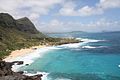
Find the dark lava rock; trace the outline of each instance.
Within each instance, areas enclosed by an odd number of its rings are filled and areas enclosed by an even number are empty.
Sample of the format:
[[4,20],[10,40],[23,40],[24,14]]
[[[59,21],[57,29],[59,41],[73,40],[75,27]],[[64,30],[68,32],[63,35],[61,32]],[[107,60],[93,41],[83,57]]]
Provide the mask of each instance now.
[[25,72],[23,71],[18,71],[20,72],[16,72],[22,74]]
[[21,61],[15,61],[11,63],[15,64],[16,62],[17,65],[21,65],[25,62]]
[[41,77],[44,75],[37,75],[33,76],[28,76],[23,80],[41,80]]
[[41,80],[42,74],[38,75],[32,76],[23,75],[23,71],[18,72],[14,72],[10,69],[13,67],[11,66],[15,64],[15,63],[19,65],[24,63],[22,62],[24,61],[19,61],[9,62],[1,61],[0,59],[0,80]]
[[30,64],[25,64],[27,66]]

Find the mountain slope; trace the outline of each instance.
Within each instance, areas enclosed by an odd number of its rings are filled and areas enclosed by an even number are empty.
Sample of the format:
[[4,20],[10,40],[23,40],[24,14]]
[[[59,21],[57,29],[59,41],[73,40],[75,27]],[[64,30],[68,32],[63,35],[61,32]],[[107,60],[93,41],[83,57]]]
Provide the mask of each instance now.
[[33,23],[26,17],[16,20],[17,24],[17,28],[21,31],[35,34],[38,33],[38,32]]
[[6,55],[8,55],[8,53],[14,50],[28,47],[36,45],[39,45],[40,44],[40,40],[44,40],[42,39],[46,38],[46,36],[40,32],[38,31],[37,30],[34,25],[29,19],[25,17],[26,18],[23,18],[16,20],[10,15],[6,13],[0,13],[0,57],[2,57]]
[[6,13],[0,13],[0,26],[3,27],[7,28],[7,27],[11,28],[16,27],[16,22],[14,18],[10,15]]
[[28,48],[32,46],[43,45],[58,45],[70,43],[75,43],[80,42],[80,41],[73,38],[72,39],[70,38],[71,39],[67,38],[69,39],[65,38],[56,38],[48,37],[42,33],[37,30],[32,22],[27,18],[26,17],[16,20],[10,15],[6,13],[0,13],[0,58],[4,58],[5,56],[9,55],[10,52],[14,50],[17,50],[23,48]]

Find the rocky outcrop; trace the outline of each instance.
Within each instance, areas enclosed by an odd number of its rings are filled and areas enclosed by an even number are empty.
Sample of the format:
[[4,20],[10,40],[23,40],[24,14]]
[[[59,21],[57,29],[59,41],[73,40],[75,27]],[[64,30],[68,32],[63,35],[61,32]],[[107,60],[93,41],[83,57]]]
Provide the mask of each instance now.
[[15,64],[16,62],[17,65],[21,65],[25,62],[21,61],[15,61],[11,63]]
[[42,74],[33,76],[29,76],[23,75],[23,74],[22,70],[21,72],[14,72],[10,69],[13,67],[11,66],[15,64],[21,65],[19,64],[23,64],[23,61],[18,61],[10,62],[0,61],[0,80],[41,80]]

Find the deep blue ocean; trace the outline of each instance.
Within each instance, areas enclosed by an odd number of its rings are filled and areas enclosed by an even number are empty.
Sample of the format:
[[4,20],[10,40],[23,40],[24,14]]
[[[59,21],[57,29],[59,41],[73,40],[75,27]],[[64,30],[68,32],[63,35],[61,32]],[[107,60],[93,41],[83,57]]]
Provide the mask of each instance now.
[[48,34],[49,36],[56,37],[73,37],[81,39],[82,38],[85,42],[78,43],[72,44],[68,44],[60,46],[56,46],[55,48],[48,51],[42,57],[35,59],[33,63],[28,66],[23,68],[24,70],[33,73],[40,71],[38,72],[44,72],[48,73],[48,74],[44,80],[120,80],[120,32],[115,32],[97,33],[85,33],[77,32],[73,32],[71,33],[53,34]]

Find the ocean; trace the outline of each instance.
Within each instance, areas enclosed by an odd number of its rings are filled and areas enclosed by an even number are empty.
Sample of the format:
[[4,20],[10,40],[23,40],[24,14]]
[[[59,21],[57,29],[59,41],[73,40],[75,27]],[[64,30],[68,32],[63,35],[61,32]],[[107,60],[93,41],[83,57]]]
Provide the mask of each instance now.
[[[70,33],[64,33],[52,34],[48,34],[49,36],[56,37],[74,37],[78,39],[82,39],[84,42],[77,43],[71,44],[67,44],[59,46],[50,47],[43,49],[39,49],[35,52],[30,55],[30,54],[26,57],[23,58],[24,61],[24,59],[28,62],[30,62],[30,65],[21,67],[20,70],[22,70],[26,71],[26,74],[32,74],[43,73],[44,75],[43,80],[120,80],[120,32],[93,33],[86,33],[76,32],[72,32]],[[42,57],[39,57],[39,54],[43,54]]]

